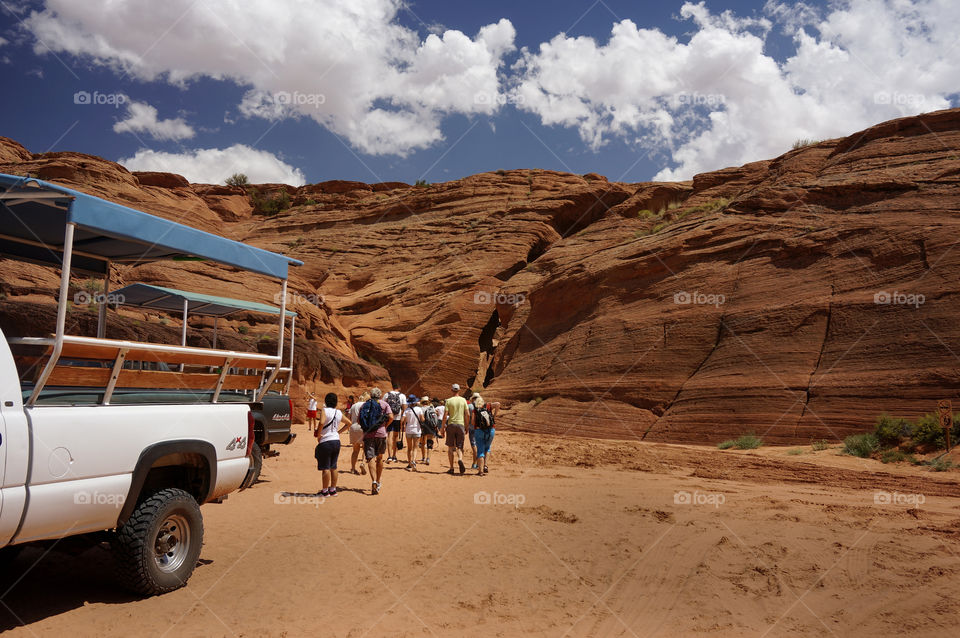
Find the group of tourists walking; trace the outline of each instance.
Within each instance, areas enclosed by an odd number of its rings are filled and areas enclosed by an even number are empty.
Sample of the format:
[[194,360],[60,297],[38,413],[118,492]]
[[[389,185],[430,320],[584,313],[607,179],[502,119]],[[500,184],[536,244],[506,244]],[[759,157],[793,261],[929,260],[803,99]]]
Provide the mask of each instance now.
[[308,425],[317,439],[315,454],[318,469],[322,474],[321,496],[337,496],[338,461],[341,445],[340,434],[349,430],[351,453],[351,473],[370,475],[372,496],[381,493],[384,464],[401,463],[399,454],[405,450],[406,470],[416,472],[419,465],[430,466],[432,449],[442,440],[447,448],[448,466],[447,474],[465,474],[464,447],[468,441],[472,451],[472,469],[480,477],[489,472],[488,460],[495,432],[494,424],[501,403],[486,403],[479,393],[473,392],[468,401],[458,384],[452,384],[452,397],[442,401],[425,396],[405,395],[396,388],[384,394],[380,388],[372,388],[364,393],[354,402],[350,396],[346,413],[338,409],[338,396],[329,392],[324,399],[324,408],[318,411],[315,395],[311,394],[308,406]]

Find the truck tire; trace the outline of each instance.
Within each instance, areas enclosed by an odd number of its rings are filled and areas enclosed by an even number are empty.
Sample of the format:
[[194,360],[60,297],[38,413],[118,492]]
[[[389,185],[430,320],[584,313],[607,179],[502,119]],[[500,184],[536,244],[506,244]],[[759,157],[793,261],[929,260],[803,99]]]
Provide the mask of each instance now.
[[122,585],[140,594],[150,596],[168,592],[184,586],[194,570],[202,547],[203,535],[203,523],[199,505],[193,496],[181,489],[169,488],[154,493],[137,506],[125,524],[118,528],[114,538],[113,549]]
[[258,443],[254,443],[251,452],[251,463],[247,473],[241,485],[240,489],[246,489],[252,487],[257,481],[261,473],[263,460],[262,451]]

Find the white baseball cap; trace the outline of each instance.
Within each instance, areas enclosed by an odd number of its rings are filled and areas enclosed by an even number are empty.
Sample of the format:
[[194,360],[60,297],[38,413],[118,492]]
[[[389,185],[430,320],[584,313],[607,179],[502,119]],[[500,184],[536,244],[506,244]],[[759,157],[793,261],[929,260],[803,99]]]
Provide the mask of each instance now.
[[460,388],[459,384],[454,383],[452,386],[452,390],[455,391],[459,391],[460,389]]

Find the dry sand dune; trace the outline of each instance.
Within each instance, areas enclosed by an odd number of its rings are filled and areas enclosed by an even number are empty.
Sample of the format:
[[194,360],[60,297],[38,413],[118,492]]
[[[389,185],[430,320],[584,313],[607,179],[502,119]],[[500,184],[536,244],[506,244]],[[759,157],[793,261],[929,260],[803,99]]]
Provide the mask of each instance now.
[[263,482],[219,505],[204,506],[206,541],[200,565],[186,588],[165,596],[136,601],[114,587],[107,554],[98,548],[72,553],[69,540],[47,554],[27,549],[16,564],[24,576],[3,575],[0,626],[12,636],[112,635],[177,636],[651,636],[952,635],[960,624],[956,593],[960,580],[960,472],[938,473],[838,456],[835,449],[789,457],[783,447],[737,452],[683,446],[553,438],[502,432],[497,435],[491,473],[484,478],[445,476],[446,459],[416,474],[388,465],[382,496],[369,497],[366,477],[342,475],[345,492],[333,499],[278,494],[316,492],[319,476],[312,466],[312,444],[302,436],[279,457],[266,460]]

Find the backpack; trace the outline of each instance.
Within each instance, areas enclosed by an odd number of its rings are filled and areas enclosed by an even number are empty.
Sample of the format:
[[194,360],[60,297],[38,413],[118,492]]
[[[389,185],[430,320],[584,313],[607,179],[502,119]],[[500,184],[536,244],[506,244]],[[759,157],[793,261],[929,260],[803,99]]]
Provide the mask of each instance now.
[[386,395],[385,400],[393,414],[395,419],[401,419],[401,405],[400,394],[397,392],[391,392]]
[[364,403],[360,409],[359,414],[359,423],[363,432],[368,433],[374,432],[382,425],[385,415],[378,401],[371,398]]
[[436,435],[440,427],[440,419],[435,407],[431,405],[427,407],[424,412],[424,420],[423,424],[428,433]]
[[483,406],[475,409],[477,416],[477,428],[484,430],[488,430],[494,427],[494,417],[487,404]]

